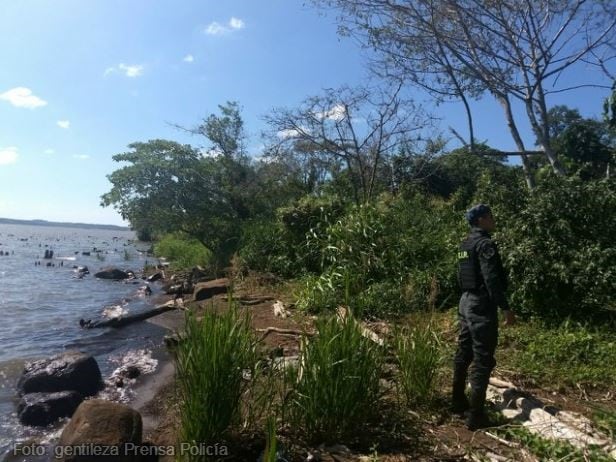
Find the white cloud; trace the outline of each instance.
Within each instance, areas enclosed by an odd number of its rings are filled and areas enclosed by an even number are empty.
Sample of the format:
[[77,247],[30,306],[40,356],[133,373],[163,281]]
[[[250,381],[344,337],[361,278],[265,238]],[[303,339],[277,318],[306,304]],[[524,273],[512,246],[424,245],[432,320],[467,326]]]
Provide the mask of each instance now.
[[121,63],[116,67],[112,66],[107,68],[104,73],[105,77],[109,75],[114,73],[119,72],[125,75],[126,77],[133,78],[141,76],[143,74],[144,66],[142,65],[129,65]]
[[43,150],[43,153],[47,155],[51,155],[55,154],[55,150],[51,148],[50,148]]
[[90,157],[90,156],[86,154],[82,154],[80,155],[73,155],[72,157],[76,159],[83,160],[89,159]]
[[235,17],[231,17],[227,24],[222,24],[218,22],[213,22],[208,25],[204,32],[209,35],[222,35],[227,34],[231,32],[245,28],[245,22],[241,19]]
[[119,70],[124,71],[126,76],[129,77],[133,78],[142,75],[143,71],[143,66],[141,65],[126,65],[121,63],[120,65],[119,63]]
[[242,29],[246,26],[243,20],[238,18],[232,17],[229,21],[229,27],[236,30]]
[[0,94],[0,99],[7,101],[14,106],[32,109],[47,105],[47,102],[32,93],[31,89],[24,87],[17,87]]
[[205,33],[209,35],[219,35],[228,32],[227,28],[217,22],[213,22],[205,29]]
[[0,149],[0,165],[7,165],[15,163],[19,157],[17,148],[13,146]]
[[69,129],[70,127],[70,121],[68,120],[58,120],[57,122],[57,126],[63,129]]
[[189,54],[183,58],[184,63],[185,62],[190,63],[194,62],[194,58],[193,55]]
[[344,119],[346,115],[346,111],[345,107],[341,104],[337,104],[328,110],[321,112],[315,113],[315,117],[319,119],[324,119],[324,118],[336,121],[340,121]]

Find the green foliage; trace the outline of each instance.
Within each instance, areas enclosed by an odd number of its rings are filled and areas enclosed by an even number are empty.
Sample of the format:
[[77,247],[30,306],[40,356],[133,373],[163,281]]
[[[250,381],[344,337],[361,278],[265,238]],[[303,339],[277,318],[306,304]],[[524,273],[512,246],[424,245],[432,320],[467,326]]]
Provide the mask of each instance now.
[[154,252],[156,256],[165,258],[171,261],[174,266],[181,269],[190,268],[197,266],[208,266],[212,261],[212,256],[210,251],[198,241],[180,233],[167,234],[158,242],[154,246]]
[[571,386],[579,385],[606,388],[613,387],[616,382],[613,372],[616,367],[616,350],[612,329],[606,327],[600,328],[568,321],[554,327],[538,322],[521,325],[513,329],[504,329],[501,333],[501,343],[509,348],[501,360],[525,375],[545,383],[559,384]]
[[455,278],[455,252],[464,227],[459,215],[446,204],[414,193],[415,195],[392,197],[384,194],[377,202],[355,207],[337,221],[327,226],[322,226],[310,236],[308,243],[311,254],[320,255],[323,272],[320,276],[305,278],[303,288],[299,295],[299,306],[316,311],[334,306],[343,300],[357,312],[366,315],[379,316],[402,313],[410,310],[440,307],[458,293]]
[[569,461],[574,462],[609,462],[614,460],[607,453],[598,448],[591,447],[584,449],[577,448],[565,441],[556,441],[547,439],[532,433],[524,427],[520,426],[511,426],[513,427],[499,428],[494,430],[505,438],[519,443],[542,461],[549,462]]
[[240,415],[240,399],[250,383],[246,378],[247,373],[253,378],[256,359],[255,344],[248,318],[231,306],[226,313],[219,315],[206,311],[200,322],[191,314],[187,315],[185,334],[177,349],[176,367],[179,396],[180,441],[194,444],[218,442],[226,433],[231,425],[237,422]]
[[261,220],[247,223],[243,230],[240,249],[240,256],[250,269],[268,271],[288,277],[298,276],[306,272],[314,272],[322,270],[320,247],[313,245],[315,237],[319,236],[327,226],[343,213],[344,207],[340,201],[330,197],[305,196],[292,205],[286,206],[277,210],[275,221]]
[[297,300],[296,304],[298,308],[312,313],[317,313],[326,310],[333,310],[343,301],[344,289],[344,274],[332,270],[320,275],[308,275],[303,278],[299,289],[296,294]]
[[402,329],[395,333],[394,340],[394,346],[395,356],[398,368],[398,378],[397,383],[407,404],[427,403],[433,394],[439,366],[441,359],[441,355],[437,332],[429,325],[419,327]]
[[381,347],[364,337],[358,324],[350,315],[342,321],[335,318],[318,320],[316,325],[318,334],[305,343],[300,356],[300,366],[294,379],[295,383],[290,404],[290,413],[291,421],[304,431],[309,439],[316,440],[335,441],[339,438],[354,434],[375,414],[380,396],[379,385],[383,356]]
[[475,147],[476,153],[472,154],[465,148],[457,149],[436,158],[423,168],[430,173],[421,183],[428,193],[448,198],[454,195],[456,205],[460,207],[466,207],[474,195],[478,180],[482,174],[500,172],[508,169],[502,164],[503,159],[493,155],[480,155],[484,153],[488,154],[493,150],[487,145],[480,144]]
[[598,408],[593,412],[592,419],[596,426],[613,440],[616,440],[616,411],[609,409],[602,408]]
[[287,277],[292,277],[302,271],[293,255],[290,254],[287,242],[283,238],[281,234],[282,231],[280,225],[274,221],[262,220],[246,223],[242,230],[242,236],[239,246],[239,255],[243,264],[253,270],[270,272]]
[[[578,178],[566,178],[550,176],[539,184],[532,195],[528,195],[518,213],[505,212],[496,214],[497,220],[501,221],[497,238],[501,241],[505,264],[511,274],[513,307],[520,312],[561,319],[569,316],[583,318],[599,315],[615,308],[613,294],[616,290],[616,247],[612,236],[616,235],[616,182],[612,180],[585,182]],[[490,204],[498,204],[498,197],[494,197]],[[505,209],[504,205],[495,205],[497,210]]]

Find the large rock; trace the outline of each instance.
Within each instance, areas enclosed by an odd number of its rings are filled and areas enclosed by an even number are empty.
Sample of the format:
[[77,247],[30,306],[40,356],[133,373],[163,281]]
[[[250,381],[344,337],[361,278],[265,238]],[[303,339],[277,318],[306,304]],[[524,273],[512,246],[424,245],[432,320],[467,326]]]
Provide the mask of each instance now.
[[24,371],[18,383],[18,389],[21,394],[44,392],[55,392],[73,390],[85,397],[94,395],[104,387],[102,376],[96,360],[92,357],[79,352],[68,352],[45,359],[30,362],[26,364]]
[[52,393],[30,393],[23,396],[18,406],[17,410],[19,419],[22,424],[32,426],[46,426],[54,422],[63,417],[70,417],[75,411],[84,398],[78,393],[74,391],[63,391]]
[[[117,457],[110,457],[103,460],[130,462],[139,460],[134,451],[124,450],[132,445],[140,445],[142,441],[142,420],[140,414],[127,406],[103,400],[94,399],[83,402],[78,408],[71,420],[63,431],[58,444],[59,447],[78,447],[82,446],[108,448],[108,451],[116,453]],[[64,462],[77,462],[94,460],[91,455],[65,455],[70,451],[65,451]]]
[[117,280],[121,280],[128,279],[130,275],[128,272],[123,271],[116,268],[106,268],[94,274],[95,277],[100,279]]
[[194,292],[194,300],[199,301],[208,299],[217,294],[226,293],[229,287],[230,281],[226,278],[222,278],[206,282],[199,283],[195,285]]

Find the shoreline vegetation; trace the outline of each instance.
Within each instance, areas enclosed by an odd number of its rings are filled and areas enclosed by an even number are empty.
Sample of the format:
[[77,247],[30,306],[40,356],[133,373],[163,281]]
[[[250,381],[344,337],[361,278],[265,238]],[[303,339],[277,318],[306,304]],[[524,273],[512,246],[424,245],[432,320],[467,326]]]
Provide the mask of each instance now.
[[[450,364],[455,346],[455,318],[450,310],[412,313],[392,320],[361,320],[343,310],[314,317],[295,305],[296,282],[273,281],[267,274],[251,273],[234,278],[227,294],[219,294],[200,302],[186,302],[187,329],[179,331],[170,349],[176,364],[176,373],[141,412],[153,414],[158,423],[146,436],[153,446],[167,447],[193,441],[226,445],[229,457],[210,460],[280,460],[402,461],[408,460],[501,460],[497,458],[545,461],[566,453],[571,460],[612,461],[616,412],[613,371],[616,364],[616,355],[608,352],[612,339],[608,331],[572,323],[554,328],[526,320],[503,333],[491,393],[492,409],[500,426],[476,434],[465,429],[463,421],[448,413]],[[565,438],[535,431],[542,427],[514,405],[503,406],[499,393],[513,393],[512,382],[521,394],[538,402],[537,409],[557,409],[582,421],[602,446],[582,443],[569,435]],[[569,357],[582,341],[586,343],[585,358]],[[170,455],[159,460],[175,460]],[[537,345],[528,348],[536,337]]]
[[[583,117],[578,110],[557,103],[562,92],[595,84],[581,71],[574,87],[553,89],[563,72],[571,75],[575,65],[595,63],[612,85],[605,56],[613,56],[616,11],[609,2],[447,2],[436,11],[429,1],[407,7],[390,1],[314,0],[313,5],[336,9],[341,32],[373,50],[381,75],[362,85],[323,89],[293,107],[275,108],[262,117],[265,127],[259,149],[246,132],[240,102],[228,101],[187,131],[201,138],[194,146],[164,139],[138,140],[113,157],[119,168],[107,176],[112,188],[101,196],[101,205],[113,207],[130,223],[140,240],[152,241],[156,255],[170,259],[175,276],[165,287],[175,298],[186,297],[185,328],[166,340],[176,365],[175,379],[150,404],[160,423],[147,437],[152,445],[224,445],[230,455],[182,454],[178,460],[345,461],[607,461],[616,457],[616,352],[613,333],[616,326],[616,178],[616,88],[595,101],[603,119]],[[472,433],[449,410],[452,356],[456,341],[456,309],[460,293],[456,279],[459,245],[469,230],[463,213],[476,203],[489,204],[497,222],[495,239],[509,280],[508,295],[519,324],[501,331],[496,367],[489,390],[494,427]],[[509,130],[515,153],[486,144],[473,130],[471,100],[493,96],[503,110],[502,129]],[[457,146],[438,128],[435,117],[411,99],[416,88],[426,90],[436,104],[457,100],[466,107],[469,140],[451,127]]]
[[[524,170],[495,155],[485,144],[445,151],[445,144],[423,146],[424,151],[391,150],[387,152],[363,151],[340,162],[346,148],[321,150],[307,137],[269,146],[276,154],[256,161],[244,152],[243,123],[238,103],[227,103],[204,121],[199,132],[209,140],[216,155],[202,156],[196,148],[166,140],[135,143],[113,159],[125,164],[109,176],[112,188],[101,200],[126,215],[140,238],[152,240],[155,255],[169,259],[167,292],[186,299],[188,318],[185,329],[167,341],[176,364],[176,376],[153,404],[160,425],[147,436],[153,445],[225,443],[231,456],[211,460],[323,461],[476,460],[558,460],[564,453],[572,461],[608,461],[614,454],[616,363],[613,330],[616,325],[616,246],[616,182],[604,157],[567,157],[567,153],[591,149],[571,133],[587,123],[568,108],[558,107],[551,116],[559,121],[554,141],[567,165],[568,175],[557,175],[547,161],[539,159],[533,167],[533,189],[529,189]],[[507,294],[520,322],[515,327],[502,329],[490,394],[496,428],[472,433],[449,412],[451,361],[456,341],[456,306],[460,294],[456,280],[458,245],[468,231],[463,212],[478,202],[490,204],[497,221],[496,239],[511,283]],[[319,133],[335,136],[342,118],[326,121]],[[181,460],[205,460],[188,453]],[[614,155],[615,141],[604,147]],[[280,141],[278,120],[273,139]],[[603,125],[612,138],[615,127]]]

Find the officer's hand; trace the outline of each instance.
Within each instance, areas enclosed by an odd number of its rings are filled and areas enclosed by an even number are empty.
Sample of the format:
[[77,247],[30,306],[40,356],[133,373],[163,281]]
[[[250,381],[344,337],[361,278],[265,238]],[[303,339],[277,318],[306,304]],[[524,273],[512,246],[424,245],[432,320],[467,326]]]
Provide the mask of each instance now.
[[507,326],[511,326],[515,324],[516,323],[516,319],[515,314],[512,310],[507,310],[503,312],[504,318],[504,325]]

